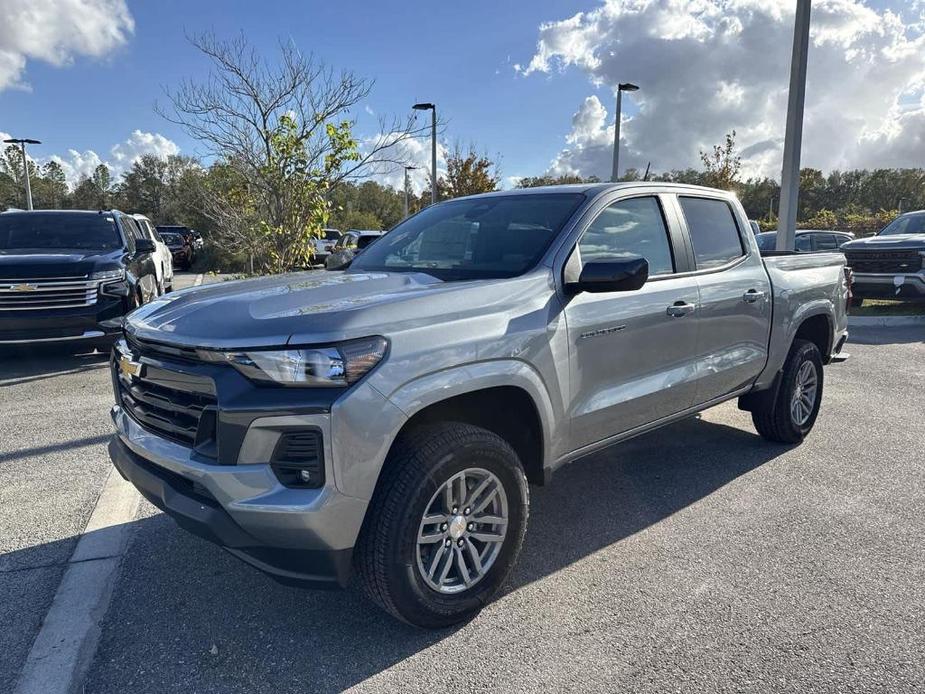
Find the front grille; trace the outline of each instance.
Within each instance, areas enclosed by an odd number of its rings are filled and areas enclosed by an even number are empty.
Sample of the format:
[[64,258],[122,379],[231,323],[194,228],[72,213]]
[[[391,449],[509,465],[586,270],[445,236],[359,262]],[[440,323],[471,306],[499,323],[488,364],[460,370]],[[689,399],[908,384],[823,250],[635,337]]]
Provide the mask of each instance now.
[[99,281],[89,279],[85,276],[48,278],[0,279],[0,311],[75,308],[93,305],[97,301]]
[[890,274],[915,273],[922,268],[923,257],[915,250],[907,251],[855,252],[850,251],[846,253],[847,264],[857,273]]
[[214,457],[214,448],[216,419],[213,413],[218,404],[207,378],[192,382],[189,377],[145,364],[141,376],[132,376],[122,373],[116,363],[120,405],[142,426],[166,438],[190,447],[195,447],[204,454]]

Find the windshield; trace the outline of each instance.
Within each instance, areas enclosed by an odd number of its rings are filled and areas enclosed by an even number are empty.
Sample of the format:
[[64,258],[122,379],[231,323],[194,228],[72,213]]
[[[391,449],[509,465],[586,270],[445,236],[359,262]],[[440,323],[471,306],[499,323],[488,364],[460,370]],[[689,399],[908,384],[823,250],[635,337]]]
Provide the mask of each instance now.
[[925,233],[925,212],[918,214],[911,214],[900,216],[884,228],[878,235],[882,236],[904,234],[921,234]]
[[561,194],[523,194],[451,201],[426,209],[379,238],[351,263],[350,270],[375,271],[423,272],[444,280],[457,280],[510,277],[520,275],[535,265],[585,197],[579,193]]
[[161,237],[167,245],[182,245],[182,240],[180,236],[176,233],[172,232],[161,232]]
[[23,249],[63,249],[108,250],[122,248],[122,240],[112,215],[86,214],[46,214],[39,212],[26,213],[0,215],[0,249],[6,250]]

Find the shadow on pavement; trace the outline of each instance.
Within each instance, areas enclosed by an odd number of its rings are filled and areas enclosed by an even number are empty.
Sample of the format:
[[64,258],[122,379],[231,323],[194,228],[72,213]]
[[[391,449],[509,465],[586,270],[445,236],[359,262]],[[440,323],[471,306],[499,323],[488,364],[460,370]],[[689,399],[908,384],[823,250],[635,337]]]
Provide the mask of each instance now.
[[920,325],[888,326],[877,327],[873,326],[849,326],[848,348],[853,344],[876,345],[885,345],[925,343],[925,324]]
[[16,450],[11,452],[0,452],[0,463],[9,462],[35,456],[45,455],[51,453],[72,450],[104,443],[111,439],[111,434],[87,437],[80,439],[76,439],[61,443]]
[[[100,645],[85,691],[339,691],[363,681],[442,640],[452,631],[426,632],[395,621],[366,601],[356,589],[339,592],[310,591],[281,586],[210,544],[180,530],[168,517],[160,514],[134,522],[134,538],[103,629]],[[788,448],[769,444],[750,432],[693,418],[603,452],[560,471],[548,488],[532,488],[531,520],[524,549],[506,592],[514,592],[658,522],[783,453]],[[15,566],[28,566],[28,557],[16,557]],[[39,553],[31,547],[16,554]]]
[[105,368],[109,355],[109,350],[95,351],[93,345],[66,344],[58,345],[35,345],[0,346],[0,385],[18,385],[46,379],[66,373],[76,373]]

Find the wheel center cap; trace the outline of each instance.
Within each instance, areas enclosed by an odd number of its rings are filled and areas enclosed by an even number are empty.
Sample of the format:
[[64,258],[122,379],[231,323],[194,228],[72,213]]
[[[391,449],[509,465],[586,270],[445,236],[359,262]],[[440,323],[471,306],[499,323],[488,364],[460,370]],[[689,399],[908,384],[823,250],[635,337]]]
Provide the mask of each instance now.
[[450,520],[448,528],[448,534],[454,541],[459,539],[465,534],[467,522],[465,517],[461,515],[457,515]]

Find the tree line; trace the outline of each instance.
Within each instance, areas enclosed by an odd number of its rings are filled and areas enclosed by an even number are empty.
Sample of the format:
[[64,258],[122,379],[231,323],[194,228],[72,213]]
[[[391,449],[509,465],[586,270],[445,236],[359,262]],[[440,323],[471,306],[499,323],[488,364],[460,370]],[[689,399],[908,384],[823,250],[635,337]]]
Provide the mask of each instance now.
[[[141,156],[116,179],[104,163],[69,189],[62,166],[53,160],[41,165],[28,161],[35,208],[118,209],[146,214],[157,224],[185,224],[201,231],[208,242],[202,269],[254,272],[282,272],[311,263],[311,238],[320,236],[325,228],[389,229],[404,217],[405,192],[377,183],[377,177],[400,170],[407,163],[403,144],[415,138],[430,138],[430,124],[416,121],[415,116],[380,118],[379,135],[358,143],[349,114],[368,97],[372,83],[349,72],[338,72],[284,42],[274,60],[264,59],[242,36],[226,42],[208,34],[190,39],[212,67],[204,81],[181,83],[156,110],[199,142],[208,163],[189,156]],[[874,233],[901,210],[925,209],[925,169],[884,169],[823,172],[808,167],[801,172],[798,224],[803,227],[838,228],[862,234]],[[671,181],[735,190],[749,215],[764,228],[775,228],[781,187],[773,178],[743,178],[733,130],[722,143],[701,154],[702,167],[649,173],[629,168],[621,180]],[[445,173],[437,179],[439,200],[500,189],[501,177],[498,162],[474,147],[455,145],[447,155]],[[11,145],[0,155],[0,209],[23,206],[22,153]],[[541,175],[519,179],[517,188],[598,181],[595,177]],[[430,184],[421,194],[409,194],[408,211],[413,214],[430,204]]]

